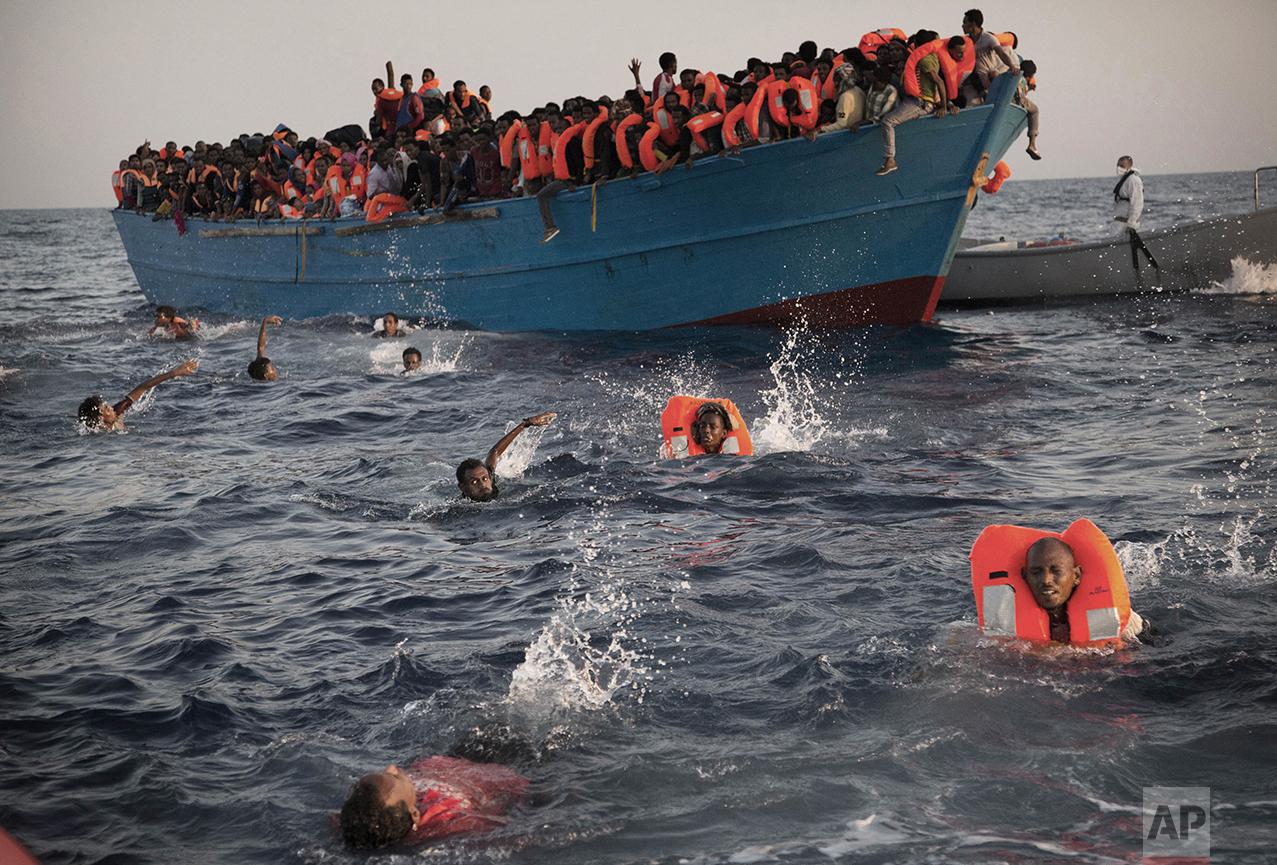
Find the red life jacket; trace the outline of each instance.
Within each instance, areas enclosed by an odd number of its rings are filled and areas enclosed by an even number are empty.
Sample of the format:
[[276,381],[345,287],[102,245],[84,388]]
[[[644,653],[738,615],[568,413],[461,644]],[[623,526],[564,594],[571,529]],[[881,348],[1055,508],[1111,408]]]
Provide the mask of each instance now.
[[947,49],[947,39],[938,39],[915,48],[907,60],[902,77],[902,83],[907,94],[920,99],[920,89],[916,66],[921,59],[930,54],[937,54],[941,65],[941,72],[945,85],[947,99],[951,101],[957,94],[963,78],[975,68],[975,53],[972,41],[968,37],[963,37],[966,47],[963,59],[960,63],[953,60]]
[[554,174],[554,162],[553,155],[555,142],[558,136],[556,135],[548,122],[543,122],[540,128],[538,147],[538,158],[540,163],[541,177],[552,178]]
[[1011,176],[1011,171],[1005,162],[999,161],[995,167],[992,177],[981,187],[982,191],[991,194],[998,192],[1003,182]]
[[659,106],[652,111],[653,119],[660,129],[660,136],[663,142],[670,146],[678,143],[680,132],[675,125],[671,114],[663,106]]
[[118,203],[122,203],[123,198],[122,181],[122,171],[116,169],[111,176],[111,182],[114,194]]
[[806,131],[810,131],[816,127],[819,115],[820,96],[817,90],[810,80],[803,78],[795,78],[790,83],[791,89],[797,90],[799,94],[799,113],[791,118],[793,123]]
[[906,42],[908,38],[903,31],[897,28],[881,28],[881,29],[864,34],[861,39],[858,46],[862,53],[870,60],[876,60],[877,51],[896,37]]

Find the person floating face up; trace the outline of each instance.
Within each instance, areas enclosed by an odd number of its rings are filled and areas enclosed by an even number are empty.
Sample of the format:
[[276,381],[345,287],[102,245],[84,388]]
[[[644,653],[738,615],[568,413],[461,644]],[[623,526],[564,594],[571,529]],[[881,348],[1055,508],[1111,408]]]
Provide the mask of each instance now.
[[716,454],[721,452],[723,445],[732,429],[730,417],[721,404],[714,402],[706,402],[697,409],[695,419],[691,425],[691,438],[708,453]]

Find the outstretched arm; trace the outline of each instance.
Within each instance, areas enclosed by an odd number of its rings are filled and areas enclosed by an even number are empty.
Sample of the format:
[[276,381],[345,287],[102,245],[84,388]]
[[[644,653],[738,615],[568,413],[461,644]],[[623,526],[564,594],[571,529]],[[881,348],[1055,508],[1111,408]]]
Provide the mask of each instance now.
[[635,83],[636,89],[641,93],[645,93],[640,77],[640,73],[641,63],[637,58],[633,58],[628,68],[632,73]]
[[523,430],[531,426],[546,426],[557,415],[553,413],[546,413],[533,416],[524,420],[495,444],[489,452],[485,460],[485,464],[489,471],[495,471],[498,459]]
[[133,401],[139,400],[145,392],[163,382],[192,373],[198,366],[198,360],[189,360],[174,369],[154,377],[148,380],[134,389],[128,394],[128,398]]
[[271,324],[277,326],[282,324],[282,319],[278,316],[267,316],[262,322],[259,333],[257,348],[257,357],[265,357],[264,351],[267,339],[267,324]]

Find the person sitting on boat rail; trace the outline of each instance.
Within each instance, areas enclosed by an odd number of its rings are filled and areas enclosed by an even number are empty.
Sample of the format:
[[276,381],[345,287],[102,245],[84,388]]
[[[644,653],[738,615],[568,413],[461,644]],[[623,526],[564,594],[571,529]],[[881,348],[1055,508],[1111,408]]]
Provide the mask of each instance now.
[[77,410],[79,419],[90,431],[112,430],[121,431],[125,429],[122,419],[123,414],[150,389],[164,382],[192,373],[198,366],[198,360],[189,360],[175,368],[152,378],[135,388],[121,401],[112,405],[106,404],[100,396],[89,397],[82,402]]
[[492,447],[484,461],[472,458],[466,459],[457,467],[456,474],[459,488],[463,497],[478,502],[486,502],[496,499],[499,494],[497,483],[496,467],[500,457],[523,430],[533,426],[547,426],[557,413],[545,413],[526,418],[509,432]]
[[[896,170],[895,126],[930,113],[939,118],[949,113],[957,114],[958,108],[951,103],[941,71],[941,65],[938,53],[933,52],[922,57],[915,66],[919,92],[917,97],[909,95],[888,115],[881,122],[884,163],[875,173],[882,176]],[[965,42],[963,37],[954,36],[950,39],[945,49],[955,62],[960,62],[965,55]],[[934,31],[918,31],[913,40],[915,44],[921,46],[938,38]]]
[[175,308],[168,305],[162,305],[156,308],[153,327],[148,331],[148,335],[154,335],[159,331],[178,340],[183,340],[195,337],[198,326],[198,319],[190,322],[177,316]]
[[[1067,603],[1082,578],[1082,568],[1076,564],[1073,549],[1064,541],[1051,537],[1043,537],[1029,547],[1021,574],[1039,607],[1046,611],[1049,617],[1050,639],[1054,642],[1069,643],[1070,637]],[[1144,623],[1142,617],[1132,609],[1127,626],[1121,633],[1122,640],[1133,640],[1143,631]]]
[[1135,167],[1131,156],[1125,154],[1117,161],[1117,173],[1120,179],[1114,189],[1113,230],[1118,236],[1139,230],[1144,199],[1142,179],[1139,172]]
[[270,360],[264,354],[267,338],[267,324],[278,326],[282,324],[282,319],[278,316],[267,316],[262,321],[259,332],[257,347],[257,357],[248,364],[248,374],[252,380],[273,382],[277,380],[277,371]]

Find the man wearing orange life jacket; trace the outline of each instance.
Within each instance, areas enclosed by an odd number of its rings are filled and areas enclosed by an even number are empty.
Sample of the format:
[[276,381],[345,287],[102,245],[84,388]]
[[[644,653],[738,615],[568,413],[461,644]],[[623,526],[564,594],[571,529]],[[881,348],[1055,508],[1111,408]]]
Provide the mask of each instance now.
[[[1038,605],[1048,613],[1051,642],[1069,643],[1071,634],[1067,610],[1067,602],[1082,579],[1082,569],[1077,566],[1073,550],[1067,543],[1052,537],[1044,537],[1029,547],[1021,574]],[[1128,624],[1121,634],[1123,640],[1135,640],[1144,630],[1144,622],[1141,616],[1132,610]]]
[[488,117],[492,117],[491,100],[491,88],[487,85],[483,85],[479,88],[478,97]]
[[447,99],[447,111],[450,124],[454,126],[463,125],[470,129],[477,129],[488,117],[479,98],[469,92],[464,81],[459,80],[454,83],[454,89],[449,92]]
[[[690,131],[686,130],[686,125],[691,118],[690,112],[681,105],[676,105],[670,111],[670,116],[674,128],[678,133],[679,146],[672,148],[672,153],[659,163],[653,170],[655,174],[662,174],[681,162],[690,161]],[[687,148],[683,146],[684,136],[689,136]]]
[[[578,109],[578,114],[572,116],[572,123],[557,139],[554,146],[554,179],[537,193],[538,206],[545,230],[541,243],[546,243],[560,233],[553,218],[551,200],[562,190],[572,191],[583,181],[585,166],[582,136],[587,125],[584,109]],[[590,108],[591,120],[597,113],[597,103],[586,103]]]
[[642,91],[636,88],[626,92],[626,101],[631,111],[617,122],[614,132],[616,154],[621,167],[634,178],[642,171],[640,146],[643,135],[647,130],[648,122],[644,112],[646,103]]
[[118,169],[112,173],[111,180],[113,192],[117,200],[117,208],[122,207],[124,198],[123,187],[123,181],[124,175],[129,169],[129,164],[127,160],[121,160]]
[[525,118],[522,127],[518,130],[515,149],[511,161],[511,171],[522,178],[520,182],[524,196],[536,195],[544,184],[538,152],[538,146],[542,125],[541,115],[534,111]]
[[917,95],[910,94],[903,99],[892,112],[881,120],[884,163],[875,173],[881,177],[896,170],[895,126],[930,113],[941,119],[949,113],[958,113],[958,108],[951,103],[941,71],[941,62],[938,51],[947,51],[953,62],[960,62],[965,54],[966,46],[963,37],[954,36],[942,49],[930,50],[938,38],[934,32],[922,30],[913,36],[917,47],[909,62],[914,63],[919,90]]

